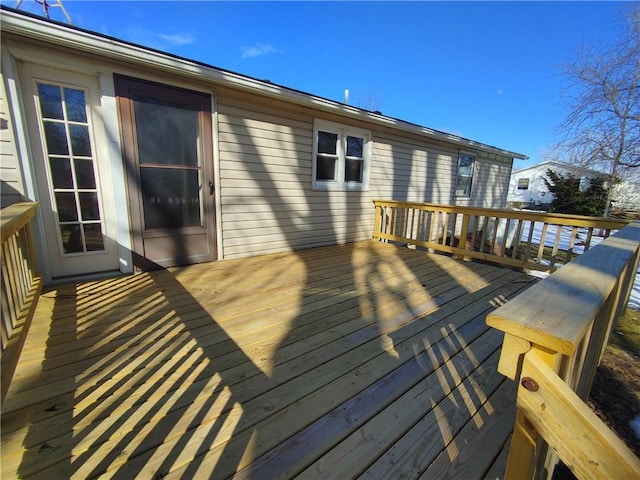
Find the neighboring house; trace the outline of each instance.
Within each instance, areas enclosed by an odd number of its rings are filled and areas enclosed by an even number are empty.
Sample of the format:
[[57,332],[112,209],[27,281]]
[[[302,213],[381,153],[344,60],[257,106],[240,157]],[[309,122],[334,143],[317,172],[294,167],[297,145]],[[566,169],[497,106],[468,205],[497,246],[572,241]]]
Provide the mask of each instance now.
[[521,208],[540,208],[544,209],[553,201],[553,195],[549,190],[544,180],[549,169],[558,174],[564,176],[572,175],[580,180],[580,189],[584,190],[589,187],[591,179],[607,177],[606,175],[596,171],[559,162],[551,161],[547,161],[532,166],[516,170],[511,173],[510,181],[507,200],[507,206]]
[[[512,171],[507,200],[507,207],[546,209],[553,199],[553,194],[549,192],[548,188],[543,179],[549,169],[563,176],[572,175],[580,179],[580,188],[584,191],[590,184],[590,179],[599,178],[607,179],[607,175],[597,171],[579,167],[564,163],[552,161],[547,161],[532,166]],[[640,211],[640,180],[637,174],[629,176],[615,185],[613,190],[612,205],[612,210],[627,210]]]
[[2,7],[2,85],[0,89],[2,129],[2,187],[3,205],[24,199],[41,202],[35,228],[38,259],[46,279],[89,274],[100,274],[255,255],[371,238],[374,217],[373,198],[390,199],[501,208],[505,203],[513,159],[526,156],[277,85]]

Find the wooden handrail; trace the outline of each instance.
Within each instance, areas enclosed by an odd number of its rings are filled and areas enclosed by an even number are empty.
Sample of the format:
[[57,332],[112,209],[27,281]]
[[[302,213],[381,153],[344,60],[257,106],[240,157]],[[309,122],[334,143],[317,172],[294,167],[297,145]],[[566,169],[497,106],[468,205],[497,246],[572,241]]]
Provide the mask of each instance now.
[[[633,222],[553,274],[525,291],[487,316],[487,324],[506,333],[498,369],[503,374],[519,382],[517,405],[518,411],[505,478],[533,478],[534,471],[545,461],[548,469],[553,467],[555,460],[540,438],[550,446],[579,478],[640,478],[640,460],[583,404],[589,394],[596,369],[600,361],[613,325],[626,306],[640,256],[640,222]],[[568,427],[568,419],[574,422]]]
[[2,297],[0,350],[1,354],[0,365],[0,399],[4,401],[28,331],[42,287],[42,278],[37,272],[30,222],[36,215],[37,203],[27,202],[12,205],[0,211],[0,222],[2,243],[1,270],[1,293]]
[[[627,225],[627,221],[571,215],[516,211],[385,200],[374,200],[376,213],[373,237],[380,240],[405,243],[433,250],[514,267],[554,272],[560,263],[567,263],[575,257],[579,234],[584,234],[583,244],[585,252],[591,247],[593,236],[599,232],[606,238],[610,233]],[[562,250],[560,243],[563,228],[570,238],[568,248]],[[533,236],[538,231],[540,238]]]

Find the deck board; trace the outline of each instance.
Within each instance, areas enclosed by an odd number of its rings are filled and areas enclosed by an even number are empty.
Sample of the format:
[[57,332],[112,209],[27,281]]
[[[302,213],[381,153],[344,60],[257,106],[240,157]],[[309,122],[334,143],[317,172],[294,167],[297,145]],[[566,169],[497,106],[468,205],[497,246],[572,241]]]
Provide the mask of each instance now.
[[42,295],[20,364],[2,408],[2,478],[11,478],[321,478],[417,478],[431,471],[447,477],[465,471],[479,479],[488,471],[510,432],[513,419],[513,387],[495,371],[502,336],[485,325],[485,314],[531,284],[533,280],[515,271],[373,242],[360,243],[198,265],[57,287]]

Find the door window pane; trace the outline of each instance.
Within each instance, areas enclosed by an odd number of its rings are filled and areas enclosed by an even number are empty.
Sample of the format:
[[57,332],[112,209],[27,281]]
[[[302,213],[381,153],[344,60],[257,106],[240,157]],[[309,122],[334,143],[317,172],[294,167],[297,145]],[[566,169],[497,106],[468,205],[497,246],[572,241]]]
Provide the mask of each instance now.
[[63,246],[64,253],[78,253],[84,251],[80,224],[73,224],[69,225],[61,225],[60,230]]
[[87,251],[97,251],[104,250],[104,240],[102,232],[101,224],[84,224],[84,232],[86,248]]
[[69,88],[64,89],[67,118],[69,121],[87,123],[85,95],[83,91]]
[[93,160],[75,159],[74,161],[77,186],[80,189],[96,189]]
[[98,204],[98,198],[96,192],[81,192],[78,194],[79,198],[81,215],[83,221],[100,220],[100,216]]
[[62,100],[61,89],[57,86],[38,84],[38,93],[42,117],[49,119],[54,119],[63,120]]
[[79,156],[90,157],[92,154],[88,127],[83,125],[69,125],[69,134],[71,142],[72,152],[73,156]]
[[47,150],[50,155],[68,155],[69,152],[68,147],[65,125],[61,123],[44,122],[44,130]]
[[200,213],[200,196],[196,192],[200,192],[198,170],[192,169],[177,169],[141,167],[141,186],[144,211],[145,229],[172,229],[198,226],[202,225]]
[[56,202],[59,220],[60,222],[64,222],[77,221],[78,217],[76,204],[75,193],[71,192],[57,192],[55,195]]
[[198,166],[198,111],[183,107],[164,104],[152,99],[137,96],[134,105],[139,160],[139,164],[150,164]]
[[73,189],[73,178],[72,176],[70,159],[66,158],[49,158],[52,180],[54,189]]

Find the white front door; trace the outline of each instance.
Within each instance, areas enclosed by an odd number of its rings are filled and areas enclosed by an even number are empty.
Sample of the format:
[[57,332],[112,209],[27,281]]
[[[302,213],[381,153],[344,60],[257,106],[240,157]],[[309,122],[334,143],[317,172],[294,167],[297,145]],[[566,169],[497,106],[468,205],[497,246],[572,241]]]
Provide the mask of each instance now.
[[20,69],[35,175],[45,230],[46,253],[49,272],[52,278],[107,272],[119,270],[119,264],[113,203],[108,163],[104,157],[104,134],[97,77],[24,63]]

